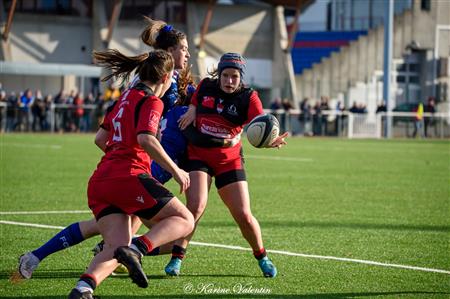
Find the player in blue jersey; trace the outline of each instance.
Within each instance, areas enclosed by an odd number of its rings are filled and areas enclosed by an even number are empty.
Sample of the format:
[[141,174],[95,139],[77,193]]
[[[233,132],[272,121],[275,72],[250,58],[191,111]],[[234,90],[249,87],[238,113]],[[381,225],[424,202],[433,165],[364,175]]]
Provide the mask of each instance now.
[[[187,40],[185,34],[160,21],[148,20],[149,24],[141,36],[143,41],[154,48],[167,50],[174,57],[175,67],[179,70],[174,76],[171,86],[162,98],[164,106],[163,118],[162,122],[166,124],[163,128],[161,143],[171,159],[178,164],[182,159],[186,149],[186,141],[178,127],[177,120],[187,110],[184,106],[188,104],[189,98],[195,89],[190,75],[189,68],[186,68],[189,56]],[[40,247],[21,256],[19,260],[18,271],[23,278],[29,279],[41,261],[51,254],[70,247],[99,234],[95,219],[73,223],[65,228]],[[196,134],[198,132],[190,127],[184,131],[185,136],[193,143],[199,142],[205,145],[211,142],[208,146],[226,146],[234,144],[236,140],[227,140],[212,138]],[[152,164],[151,168],[153,176],[162,183],[166,182],[172,177],[157,164]],[[148,255],[153,255],[171,252],[172,244],[168,244],[166,247],[156,248]],[[133,232],[137,231],[141,224],[137,217],[133,221]],[[140,80],[136,76],[130,86],[134,86]]]

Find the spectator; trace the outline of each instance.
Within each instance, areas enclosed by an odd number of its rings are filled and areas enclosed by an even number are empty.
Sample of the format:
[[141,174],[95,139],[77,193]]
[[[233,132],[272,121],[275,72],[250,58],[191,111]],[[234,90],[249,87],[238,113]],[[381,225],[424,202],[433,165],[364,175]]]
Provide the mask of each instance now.
[[84,102],[82,94],[78,93],[74,96],[73,103],[74,106],[73,111],[73,126],[72,131],[80,132],[80,127],[82,119],[84,113],[83,104]]
[[436,111],[435,105],[435,101],[434,97],[429,97],[427,101],[427,103],[424,107],[424,112],[433,114],[432,116],[428,116],[424,118],[424,136],[427,137],[428,137],[428,127],[430,126],[434,126],[434,136],[437,136],[434,114]]
[[0,84],[0,132],[5,132],[6,130],[6,117],[5,117],[7,106],[7,100],[6,93],[5,91],[1,89],[1,82]]
[[313,113],[312,112],[313,130],[313,135],[316,136],[320,136],[322,135],[321,120],[322,113],[321,112],[321,106],[319,101],[316,101],[312,109]]
[[27,89],[24,93],[20,98],[19,105],[19,116],[17,125],[19,126],[19,130],[22,131],[29,131],[30,129],[30,123],[29,118],[30,108],[33,103],[34,99],[31,89]]
[[113,84],[112,84],[106,89],[105,94],[105,100],[108,101],[116,101],[120,96],[120,90]]
[[381,101],[377,107],[376,112],[376,113],[385,112],[387,111],[387,108],[384,101]]
[[422,129],[423,127],[423,111],[424,113],[423,103],[419,103],[414,112],[416,112],[415,119],[415,125],[413,134],[413,138],[416,138],[417,135],[420,131],[420,134],[422,138],[425,137]]
[[[89,132],[91,129],[92,122],[91,121],[94,113],[94,109],[90,108],[88,108],[84,110],[84,112],[80,129],[83,132]],[[84,105],[94,105],[95,101],[94,96],[92,92],[90,92],[84,100]]]
[[282,109],[282,105],[281,98],[277,97],[272,101],[270,105],[271,113],[277,118],[281,126],[281,122],[280,113],[277,111],[280,109]]
[[300,105],[299,124],[300,122],[300,134],[304,134],[306,136],[312,136],[310,120],[311,122],[311,108],[309,102],[309,98],[304,98]]
[[15,129],[17,125],[18,119],[17,121],[19,108],[18,98],[15,93],[16,92],[11,92],[7,100],[7,104],[6,119],[7,117],[6,124],[6,132],[13,132]]
[[358,110],[359,112],[358,106],[356,102],[353,102],[353,103],[350,109],[349,108],[349,112],[354,113],[359,113]]
[[280,133],[283,133],[290,130],[290,111],[293,107],[292,103],[286,98],[282,100],[282,106],[284,110],[284,114],[282,115],[281,122],[282,132]]
[[328,121],[328,117],[331,115],[326,114],[328,110],[330,110],[328,102],[330,102],[329,101],[328,97],[324,96],[321,96],[320,107],[321,112],[325,111],[325,115],[324,113],[322,113],[321,120],[321,133],[322,131],[324,135],[327,135],[328,127],[327,125]]
[[34,99],[32,106],[31,104],[32,122],[32,129],[34,133],[38,130],[37,128],[39,124],[39,129],[40,131],[44,131],[46,126],[45,123],[45,104],[40,90],[37,90],[35,94],[35,101]]
[[53,96],[50,94],[49,94],[45,97],[44,101],[45,109],[45,131],[49,131],[52,119],[52,112],[51,112],[53,101]]
[[66,95],[65,91],[61,89],[59,93],[55,96],[54,101],[53,101],[56,106],[55,109],[55,119],[54,121],[55,131],[62,132],[63,132],[65,126],[64,121],[64,109],[59,107],[57,107],[61,104],[65,104],[66,102]]

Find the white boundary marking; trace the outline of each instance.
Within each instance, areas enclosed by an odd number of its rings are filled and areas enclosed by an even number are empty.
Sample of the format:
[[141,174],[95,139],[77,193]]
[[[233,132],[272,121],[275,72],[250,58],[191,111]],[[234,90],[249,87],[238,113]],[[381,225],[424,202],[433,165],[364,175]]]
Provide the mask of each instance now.
[[50,214],[76,214],[89,213],[93,213],[89,210],[73,210],[69,211],[8,211],[0,212],[0,215],[31,215]]
[[[450,271],[446,270],[412,266],[396,264],[384,263],[366,260],[345,258],[330,256],[312,255],[308,254],[296,253],[286,251],[274,250],[267,250],[267,252],[284,255],[320,259],[341,261],[345,262],[349,262],[372,265],[386,267],[390,267],[397,268],[420,271],[429,272],[441,273],[446,274],[450,274]],[[220,248],[236,250],[247,251],[251,251],[251,248],[247,248],[239,246],[235,246],[219,244],[192,241],[189,243],[193,245],[202,246]],[[59,226],[43,225],[39,224],[0,220],[0,224],[16,225],[21,226],[42,228],[57,229],[62,229],[65,227]]]
[[305,158],[287,157],[272,156],[266,155],[254,155],[248,154],[250,155],[244,154],[244,160],[245,158],[256,159],[270,160],[285,161],[304,162],[313,162],[313,159],[309,158]]
[[16,143],[12,143],[6,142],[1,145],[3,146],[8,146],[26,148],[48,148],[57,150],[62,149],[62,147],[61,145],[43,144],[34,144]]

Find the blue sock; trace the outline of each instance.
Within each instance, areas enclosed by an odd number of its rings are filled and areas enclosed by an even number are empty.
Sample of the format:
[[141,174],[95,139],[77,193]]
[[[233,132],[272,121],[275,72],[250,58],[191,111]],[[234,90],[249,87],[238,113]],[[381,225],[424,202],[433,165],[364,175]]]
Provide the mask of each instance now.
[[81,233],[78,221],[77,223],[72,224],[65,228],[40,247],[32,252],[37,258],[41,261],[49,255],[82,242],[84,238]]

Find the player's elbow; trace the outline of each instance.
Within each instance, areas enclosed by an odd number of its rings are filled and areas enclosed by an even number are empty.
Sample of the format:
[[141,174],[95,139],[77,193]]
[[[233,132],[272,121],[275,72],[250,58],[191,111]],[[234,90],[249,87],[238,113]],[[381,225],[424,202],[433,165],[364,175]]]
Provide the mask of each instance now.
[[158,143],[158,141],[156,137],[150,134],[139,134],[137,137],[138,144],[143,148],[145,149],[148,148],[154,148],[156,143]]

